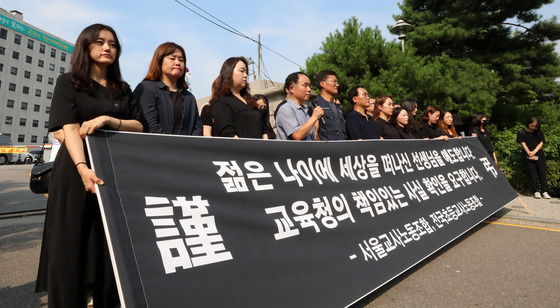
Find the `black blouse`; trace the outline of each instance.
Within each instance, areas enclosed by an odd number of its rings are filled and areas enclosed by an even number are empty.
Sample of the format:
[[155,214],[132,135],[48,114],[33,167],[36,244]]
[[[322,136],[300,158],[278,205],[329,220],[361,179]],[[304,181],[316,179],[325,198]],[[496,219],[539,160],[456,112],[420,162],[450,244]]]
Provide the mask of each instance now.
[[427,137],[431,139],[439,137],[443,135],[447,135],[441,128],[437,123],[429,125],[426,121],[425,123],[425,127],[424,129],[426,133]]
[[491,142],[491,136],[488,130],[481,131],[480,129],[476,128],[472,128],[471,133],[472,135],[472,133],[476,134],[477,137],[483,146],[487,151],[488,153],[492,153],[494,152],[494,148]]
[[379,118],[375,120],[375,121],[379,135],[379,136],[384,138],[385,139],[400,139],[400,137],[395,128],[389,123],[383,119]]
[[211,114],[214,121],[213,126],[213,136],[230,137],[237,136],[241,138],[262,138],[262,135],[266,133],[265,127],[261,113],[256,109],[251,108],[251,107],[232,94],[221,96],[217,101],[212,103],[211,110]]

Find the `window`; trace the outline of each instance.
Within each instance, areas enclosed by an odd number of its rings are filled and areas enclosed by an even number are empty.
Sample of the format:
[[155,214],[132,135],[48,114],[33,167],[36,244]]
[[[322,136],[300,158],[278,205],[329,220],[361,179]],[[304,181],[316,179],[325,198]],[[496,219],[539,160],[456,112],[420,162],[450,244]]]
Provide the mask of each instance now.
[[13,75],[17,75],[17,73],[18,69],[15,67],[11,67],[10,73]]
[[40,105],[38,104],[34,104],[34,112],[39,112],[40,110]]
[[19,143],[23,143],[25,140],[25,135],[21,134],[19,134],[18,137],[18,141]]
[[34,45],[34,41],[30,39],[28,39],[27,48],[33,50]]
[[11,116],[6,116],[5,120],[5,124],[10,125],[12,125],[13,119],[13,117]]
[[52,48],[51,49],[51,56],[52,58],[56,58],[56,49]]
[[26,56],[26,58],[25,62],[29,64],[32,64],[32,57],[30,56]]
[[7,30],[3,28],[1,28],[0,31],[0,38],[2,39],[6,39],[7,37]]
[[61,74],[65,72],[65,68],[64,67],[60,67],[60,72]]
[[55,65],[51,63],[50,65],[49,63],[49,70],[54,71],[55,69]]
[[37,136],[36,135],[32,135],[31,138],[31,143],[37,143]]
[[14,100],[12,100],[8,99],[7,102],[7,107],[9,108],[13,108],[14,106]]
[[5,47],[1,47],[0,45],[0,55],[4,55],[5,53]]
[[41,74],[37,74],[37,79],[35,79],[39,82],[42,82],[43,76]]
[[32,125],[32,127],[38,127],[39,123],[39,120],[33,120]]
[[50,113],[50,106],[46,106],[45,111],[47,114]]
[[40,89],[36,89],[35,96],[40,97],[41,95],[41,90]]
[[65,62],[66,60],[66,54],[62,52],[61,53],[61,61]]
[[28,86],[24,86],[22,92],[24,94],[29,94],[29,88]]
[[53,93],[51,92],[47,92],[47,99],[52,99],[52,95]]
[[15,51],[13,51],[12,58],[16,60],[19,60],[19,52]]
[[44,67],[44,61],[42,60],[38,60],[38,66],[40,67]]
[[26,118],[20,118],[20,120],[19,125],[22,126],[26,126]]
[[40,44],[40,47],[39,52],[42,54],[46,53],[45,52],[46,46],[44,44]]
[[0,72],[4,71],[3,70],[3,63],[0,63]]
[[10,83],[9,86],[9,91],[15,91],[16,89],[16,84],[12,83]]
[[24,76],[26,79],[30,79],[31,72],[29,71],[24,71]]
[[21,109],[23,110],[27,110],[28,106],[28,103],[26,102],[22,102],[21,105]]
[[44,124],[44,128],[48,128],[49,126],[49,121],[45,121]]
[[17,34],[15,34],[14,38],[14,42],[15,44],[20,45],[21,43],[21,35]]
[[51,77],[48,78],[48,83],[49,85],[53,85],[54,81],[55,80]]

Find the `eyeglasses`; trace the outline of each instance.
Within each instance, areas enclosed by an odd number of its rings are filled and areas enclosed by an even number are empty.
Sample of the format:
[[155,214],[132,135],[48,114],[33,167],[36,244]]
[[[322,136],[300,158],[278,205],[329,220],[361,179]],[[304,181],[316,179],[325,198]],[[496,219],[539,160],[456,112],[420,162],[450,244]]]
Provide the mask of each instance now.
[[363,92],[358,95],[359,96],[365,97],[369,98],[369,93],[365,92]]
[[331,82],[335,84],[339,84],[337,80],[325,80],[325,82]]

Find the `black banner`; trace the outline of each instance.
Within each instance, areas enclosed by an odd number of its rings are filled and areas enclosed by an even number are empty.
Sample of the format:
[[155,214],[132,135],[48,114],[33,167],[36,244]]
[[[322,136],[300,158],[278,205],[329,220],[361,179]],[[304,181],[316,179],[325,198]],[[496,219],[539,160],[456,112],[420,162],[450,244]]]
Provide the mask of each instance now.
[[93,169],[106,183],[97,189],[111,248],[123,306],[134,307],[341,307],[350,305],[438,250],[516,198],[516,194],[476,138],[453,139],[447,142],[440,140],[388,140],[321,142],[306,142],[213,138],[107,132],[100,132],[87,138]]

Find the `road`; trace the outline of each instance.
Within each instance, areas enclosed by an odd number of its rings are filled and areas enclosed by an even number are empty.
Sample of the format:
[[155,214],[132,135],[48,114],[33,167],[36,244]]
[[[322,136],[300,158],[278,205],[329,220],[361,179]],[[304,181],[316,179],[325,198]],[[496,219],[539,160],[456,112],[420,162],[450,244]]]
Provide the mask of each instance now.
[[[547,224],[545,228],[534,229],[541,226],[538,221],[525,226],[517,226],[488,223],[482,223],[446,247],[363,299],[354,304],[352,308],[395,307],[470,307],[474,306],[495,307],[557,307],[560,302],[560,267],[557,262],[560,251],[560,225]],[[39,254],[44,215],[0,219],[0,307],[47,307],[47,297],[45,293],[37,294],[33,293]],[[0,166],[0,213],[11,210],[40,209],[46,206],[46,196],[29,193],[27,186],[30,165]]]

